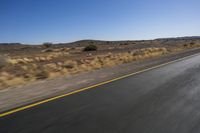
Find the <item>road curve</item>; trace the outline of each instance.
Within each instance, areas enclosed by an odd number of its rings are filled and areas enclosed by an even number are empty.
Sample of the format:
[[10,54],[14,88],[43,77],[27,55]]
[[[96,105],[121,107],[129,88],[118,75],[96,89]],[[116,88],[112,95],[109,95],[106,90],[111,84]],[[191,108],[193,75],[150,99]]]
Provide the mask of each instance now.
[[132,76],[106,84],[99,86],[95,88],[46,103],[22,111],[0,118],[0,133],[79,133],[200,133],[200,55],[196,56],[155,69]]

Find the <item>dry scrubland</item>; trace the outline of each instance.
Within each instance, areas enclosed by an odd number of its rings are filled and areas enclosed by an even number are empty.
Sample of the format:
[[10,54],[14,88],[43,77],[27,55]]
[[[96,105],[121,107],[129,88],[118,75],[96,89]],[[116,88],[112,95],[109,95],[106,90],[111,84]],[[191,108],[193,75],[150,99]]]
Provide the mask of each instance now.
[[[199,47],[200,45],[200,39],[187,39],[169,40],[162,40],[138,41],[122,41],[118,42],[92,41],[81,41],[73,43],[67,44],[59,44],[55,45],[47,44],[37,46],[33,46],[14,44],[5,44],[0,46],[0,85],[0,89],[18,85],[22,85],[40,80],[58,78],[58,77],[67,76],[78,73],[107,67],[112,67],[121,64],[145,59],[160,56],[178,51]],[[97,50],[93,49],[86,49],[88,45],[94,47],[98,48]],[[94,50],[96,51],[89,51]]]

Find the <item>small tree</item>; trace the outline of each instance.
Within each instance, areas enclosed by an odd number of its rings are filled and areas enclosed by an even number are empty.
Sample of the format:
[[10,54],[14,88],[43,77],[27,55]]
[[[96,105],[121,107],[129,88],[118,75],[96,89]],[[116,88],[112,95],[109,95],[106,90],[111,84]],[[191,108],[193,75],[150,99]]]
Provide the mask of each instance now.
[[95,45],[91,44],[87,46],[84,48],[84,51],[95,51],[99,48]]
[[43,43],[44,48],[50,48],[53,44],[50,42],[47,42]]

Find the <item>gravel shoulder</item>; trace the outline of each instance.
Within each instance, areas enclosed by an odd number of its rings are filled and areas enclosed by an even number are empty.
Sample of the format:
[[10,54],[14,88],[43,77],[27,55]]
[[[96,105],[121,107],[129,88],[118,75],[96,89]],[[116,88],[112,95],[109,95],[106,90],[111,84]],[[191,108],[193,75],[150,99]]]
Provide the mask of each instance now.
[[196,49],[188,50],[187,51],[175,53],[167,55],[161,57],[157,57],[140,61],[124,64],[109,68],[105,68],[93,71],[82,73],[75,75],[49,80],[39,81],[28,85],[15,87],[11,87],[6,89],[0,90],[0,112],[4,112],[8,110],[29,104],[38,101],[52,97],[62,94],[68,93],[86,87],[99,83],[118,77],[131,73],[147,68],[151,67],[167,62],[188,56],[194,54],[199,53],[200,49]]

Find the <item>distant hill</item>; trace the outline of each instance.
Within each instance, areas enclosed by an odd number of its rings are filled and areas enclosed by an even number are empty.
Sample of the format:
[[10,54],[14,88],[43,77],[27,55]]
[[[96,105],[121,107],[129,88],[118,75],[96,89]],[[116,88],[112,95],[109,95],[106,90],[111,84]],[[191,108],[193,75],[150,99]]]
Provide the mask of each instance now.
[[187,36],[185,37],[181,37],[167,38],[160,38],[154,40],[189,40],[200,39],[200,36]]
[[23,45],[20,43],[0,43],[0,45]]
[[[190,40],[188,41],[195,40],[200,40],[200,36],[188,36],[184,37],[164,38],[160,38],[152,40],[128,40],[114,41],[98,40],[91,40],[93,39],[89,40],[88,39],[86,40],[81,40],[73,42],[65,43],[54,43],[55,45],[53,46],[56,46],[61,47],[66,45],[69,46],[73,47],[76,46],[85,46],[89,44],[101,45],[104,44],[104,45],[107,44],[114,44],[112,45],[119,44],[134,43],[138,43],[142,42],[143,43],[151,41],[159,41],[163,42],[170,41],[181,41]],[[27,46],[32,46],[29,44],[13,43],[0,43],[0,46],[6,46],[10,47],[15,46],[22,46],[26,45]],[[34,46],[38,46],[36,45],[31,45]]]

